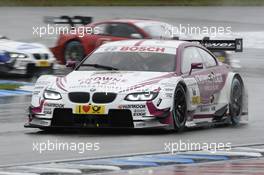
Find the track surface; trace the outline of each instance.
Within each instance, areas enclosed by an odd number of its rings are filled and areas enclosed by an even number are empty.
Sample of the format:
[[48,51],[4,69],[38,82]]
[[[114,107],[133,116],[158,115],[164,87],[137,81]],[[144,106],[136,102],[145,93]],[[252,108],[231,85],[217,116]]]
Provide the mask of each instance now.
[[[0,165],[15,164],[30,162],[87,157],[87,158],[126,154],[130,154],[148,152],[159,152],[164,151],[164,143],[169,142],[179,142],[179,140],[190,142],[208,143],[217,142],[225,143],[230,142],[234,145],[254,143],[264,143],[263,126],[264,120],[263,116],[264,86],[264,49],[258,49],[248,48],[243,52],[234,56],[239,58],[243,67],[242,71],[249,93],[249,113],[250,121],[248,125],[244,125],[237,128],[227,127],[194,129],[181,133],[164,132],[155,130],[144,131],[129,131],[119,130],[111,131],[107,130],[52,134],[41,132],[35,129],[24,129],[23,125],[26,119],[25,114],[30,98],[22,96],[18,97],[0,98]],[[78,7],[73,8],[69,7],[61,8],[13,8],[0,8],[0,19],[1,23],[6,25],[1,26],[0,33],[11,37],[14,39],[19,39],[27,41],[41,41],[41,39],[32,36],[32,27],[36,25],[41,25],[42,16],[50,15],[55,16],[66,14],[73,15],[86,15],[95,16],[95,19],[112,18],[120,16],[126,17],[149,18],[161,19],[175,24],[177,23],[197,25],[218,25],[231,26],[235,32],[248,32],[263,31],[264,27],[263,16],[264,7],[210,7],[206,8],[200,7],[195,8],[159,7],[144,8],[140,7],[98,7],[94,8]],[[100,143],[100,151],[90,151],[80,154],[75,151],[53,151],[45,152],[41,154],[33,151],[32,144],[38,142],[47,142],[48,140],[52,141],[69,142],[77,143],[82,142]],[[51,44],[51,39],[46,42]],[[258,35],[255,40],[257,42]]]

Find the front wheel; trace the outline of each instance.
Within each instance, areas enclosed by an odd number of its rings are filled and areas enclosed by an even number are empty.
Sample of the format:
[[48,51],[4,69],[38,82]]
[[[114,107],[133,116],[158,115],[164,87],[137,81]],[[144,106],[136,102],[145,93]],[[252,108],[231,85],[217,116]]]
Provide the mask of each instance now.
[[231,122],[232,125],[235,126],[239,125],[242,111],[243,101],[243,86],[241,82],[238,78],[235,77],[232,82],[230,97],[229,108],[229,110]]
[[174,127],[176,131],[181,131],[185,128],[185,124],[187,119],[186,114],[187,116],[187,110],[186,95],[185,91],[182,85],[178,85],[176,88],[174,98],[173,113],[174,123]]

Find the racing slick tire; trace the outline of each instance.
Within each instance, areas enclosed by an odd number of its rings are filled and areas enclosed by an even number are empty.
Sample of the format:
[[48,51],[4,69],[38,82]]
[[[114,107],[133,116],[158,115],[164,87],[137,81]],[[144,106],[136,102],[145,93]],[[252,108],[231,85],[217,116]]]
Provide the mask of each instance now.
[[174,127],[175,131],[179,131],[179,132],[184,130],[187,118],[187,106],[186,97],[186,93],[182,85],[178,84],[175,90],[175,92],[173,105],[173,109],[172,113],[174,121]]
[[239,125],[242,112],[243,102],[243,85],[241,81],[238,77],[234,77],[234,78],[231,85],[231,89],[229,105],[229,110],[231,123],[234,127],[235,126]]
[[66,46],[64,52],[64,54],[65,62],[70,61],[76,61],[80,62],[85,56],[84,49],[82,45],[79,41],[70,41]]

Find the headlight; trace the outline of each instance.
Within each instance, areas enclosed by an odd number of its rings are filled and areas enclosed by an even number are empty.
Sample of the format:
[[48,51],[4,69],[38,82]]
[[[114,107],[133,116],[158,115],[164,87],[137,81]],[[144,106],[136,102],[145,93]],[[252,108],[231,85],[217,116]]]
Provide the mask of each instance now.
[[13,52],[10,52],[8,53],[11,58],[27,58],[28,56],[26,54]]
[[58,100],[62,98],[60,94],[60,93],[54,91],[46,90],[45,90],[43,95],[45,99],[54,100]]
[[144,92],[142,93],[134,93],[128,94],[125,98],[125,100],[132,101],[147,101],[152,100],[156,98],[158,94],[158,92]]

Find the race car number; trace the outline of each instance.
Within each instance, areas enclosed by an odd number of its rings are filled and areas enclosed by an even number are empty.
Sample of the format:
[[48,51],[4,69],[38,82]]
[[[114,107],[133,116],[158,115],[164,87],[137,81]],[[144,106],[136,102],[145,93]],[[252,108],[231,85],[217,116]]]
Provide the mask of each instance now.
[[101,105],[77,105],[75,108],[74,113],[77,114],[105,114],[105,106]]
[[38,61],[36,65],[38,67],[49,67],[50,65],[48,61],[45,61],[41,60],[43,61]]

